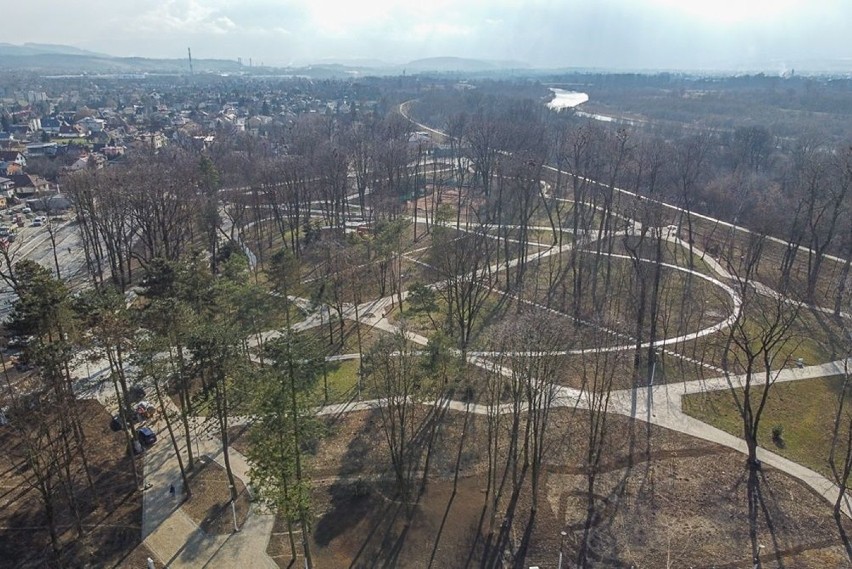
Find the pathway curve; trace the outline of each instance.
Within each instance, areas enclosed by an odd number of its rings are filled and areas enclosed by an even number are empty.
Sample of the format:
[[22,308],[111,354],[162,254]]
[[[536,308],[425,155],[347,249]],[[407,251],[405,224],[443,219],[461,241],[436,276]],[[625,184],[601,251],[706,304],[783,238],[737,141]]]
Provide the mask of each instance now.
[[[235,567],[277,569],[277,565],[266,552],[275,517],[264,511],[259,503],[252,502],[248,516],[239,532],[228,535],[209,535],[180,508],[181,476],[175,451],[165,426],[165,421],[161,419],[152,426],[158,435],[158,442],[146,450],[143,457],[142,538],[147,547],[166,567],[191,569],[200,567],[230,569]],[[72,375],[82,378],[75,383],[75,391],[79,396],[96,397],[109,411],[116,411],[116,399],[113,386],[109,379],[109,367],[107,361],[82,362],[73,368]],[[221,442],[218,437],[204,435],[200,425],[203,419],[193,418],[196,436],[193,442],[193,451],[220,464],[224,464]],[[250,484],[248,462],[242,454],[231,448],[229,456],[234,475],[248,488]],[[180,426],[173,423],[182,456],[186,456],[185,439],[178,434]],[[171,398],[165,398],[166,407],[173,416],[179,412]],[[170,497],[169,488],[172,483],[178,491],[177,498]]]
[[[735,388],[743,386],[744,376],[726,376],[709,379],[613,391],[609,412],[617,413],[722,445],[747,454],[745,441],[687,415],[682,411],[682,396],[686,394]],[[761,447],[757,453],[761,461],[803,482],[833,504],[840,488],[830,480],[816,472]],[[720,278],[710,276],[673,265],[665,264],[670,268],[687,271],[720,287],[730,296],[734,305],[731,316],[708,328],[676,339],[663,339],[654,344],[660,346],[717,332],[729,326],[741,301],[735,290],[720,279],[731,280],[731,274],[720,264],[697,249],[695,251]],[[844,369],[844,360],[814,366],[780,370],[774,381],[785,382],[842,374]],[[396,333],[401,329],[384,317],[385,309],[393,302],[393,297],[386,297],[359,306],[363,323],[390,333]],[[559,386],[552,407],[587,408],[587,402],[581,390]],[[489,358],[499,354],[492,352],[471,352],[466,357],[471,364],[509,376],[512,371],[495,363]],[[382,400],[372,400],[331,406],[320,410],[320,414],[335,414],[374,408],[386,403]],[[458,401],[423,403],[426,404],[444,404],[452,409],[488,415],[489,407]],[[428,338],[408,331],[408,339],[419,345],[428,345]],[[530,258],[543,257],[563,251],[564,245],[540,252]],[[848,497],[842,505],[843,513],[852,519],[852,505]],[[343,318],[354,319],[354,306],[347,306]],[[756,289],[764,295],[779,294],[762,285]],[[306,328],[320,324],[309,319],[301,323]],[[511,406],[504,405],[498,412],[511,412]],[[668,235],[667,240],[682,244],[678,238]],[[620,346],[608,349],[625,349]],[[590,350],[578,350],[579,354]]]
[[[145,452],[145,488],[143,502],[143,541],[169,568],[225,568],[243,567],[276,569],[277,565],[266,552],[275,517],[261,508],[260,504],[252,502],[247,519],[238,532],[228,535],[211,535],[206,533],[180,509],[178,501],[169,497],[169,485],[174,484],[176,488],[181,489],[180,468],[163,420],[161,423],[158,443]],[[207,460],[212,460],[224,467],[223,449],[218,436],[198,436],[201,418],[193,418],[195,437],[194,450]],[[242,454],[230,447],[229,455],[232,472],[248,488],[250,484],[248,462]],[[175,416],[179,411],[171,399],[164,399],[169,412]],[[181,436],[179,445],[181,454],[186,455],[185,440]]]
[[[744,454],[748,452],[744,440],[687,415],[683,411],[682,400],[684,395],[743,387],[746,378],[744,375],[733,376],[615,391],[611,393],[610,411],[728,447]],[[833,505],[840,489],[834,482],[816,472],[759,446],[758,457],[762,462],[804,482]],[[789,382],[844,374],[844,359],[833,362],[801,368],[790,368],[778,371],[775,382]],[[852,503],[848,494],[841,506],[845,515],[852,518]],[[573,390],[563,389],[559,390],[571,395]]]

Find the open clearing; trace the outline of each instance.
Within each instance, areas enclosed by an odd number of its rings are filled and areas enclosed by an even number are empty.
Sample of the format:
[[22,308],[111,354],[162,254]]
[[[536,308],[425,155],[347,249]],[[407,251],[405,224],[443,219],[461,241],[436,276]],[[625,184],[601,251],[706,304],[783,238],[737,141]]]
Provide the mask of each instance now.
[[[758,435],[760,444],[783,456],[808,467],[830,478],[831,472],[828,461],[831,445],[839,393],[842,389],[843,378],[839,376],[774,385],[770,391]],[[718,428],[737,436],[742,436],[742,422],[734,398],[729,390],[724,390],[686,395],[683,399],[684,412]],[[840,437],[841,441],[845,440],[851,410],[846,410]],[[773,441],[772,429],[779,425],[783,430],[781,441]],[[757,386],[753,401],[759,400],[764,389]]]

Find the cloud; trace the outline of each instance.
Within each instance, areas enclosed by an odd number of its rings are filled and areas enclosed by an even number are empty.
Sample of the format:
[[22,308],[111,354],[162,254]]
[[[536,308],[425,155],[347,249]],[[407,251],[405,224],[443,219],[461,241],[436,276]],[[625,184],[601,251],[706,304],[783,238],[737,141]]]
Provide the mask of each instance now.
[[451,55],[496,59],[519,59],[546,66],[593,66],[631,68],[694,67],[721,65],[750,55],[754,58],[852,58],[852,45],[846,40],[852,33],[846,0],[599,0],[312,0],[89,0],[84,5],[50,0],[27,0],[16,7],[18,18],[38,25],[6,26],[3,41],[67,43],[114,54],[181,57],[188,44],[199,57],[245,58],[279,62],[293,60],[314,61],[326,58],[378,58],[398,61],[433,55]]

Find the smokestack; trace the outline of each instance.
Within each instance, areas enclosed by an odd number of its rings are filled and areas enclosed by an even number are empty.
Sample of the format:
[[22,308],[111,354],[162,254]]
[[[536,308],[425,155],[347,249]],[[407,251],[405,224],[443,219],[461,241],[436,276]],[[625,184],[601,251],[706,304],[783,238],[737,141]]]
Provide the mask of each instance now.
[[189,47],[187,48],[188,54],[189,66],[191,76],[193,73],[193,69],[191,52],[191,48]]

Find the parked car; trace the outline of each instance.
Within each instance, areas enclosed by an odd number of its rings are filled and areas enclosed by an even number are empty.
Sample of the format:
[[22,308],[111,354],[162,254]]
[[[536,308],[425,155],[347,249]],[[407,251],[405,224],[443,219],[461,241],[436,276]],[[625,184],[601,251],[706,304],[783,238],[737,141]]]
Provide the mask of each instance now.
[[145,447],[153,445],[157,440],[157,436],[151,428],[147,427],[143,427],[137,430],[137,435],[140,443]]
[[32,222],[32,227],[39,227],[43,225],[43,223],[41,220],[37,219]]
[[[113,416],[113,417],[110,423],[110,428],[114,431],[119,431],[125,428],[125,422],[123,417],[120,413]],[[127,414],[132,424],[138,423],[142,419],[136,412],[128,409]]]
[[136,403],[142,401],[145,397],[146,393],[144,388],[140,385],[132,385],[128,390],[128,395],[130,402]]
[[32,336],[10,336],[7,341],[7,347],[9,348],[16,349],[25,348],[33,338]]

